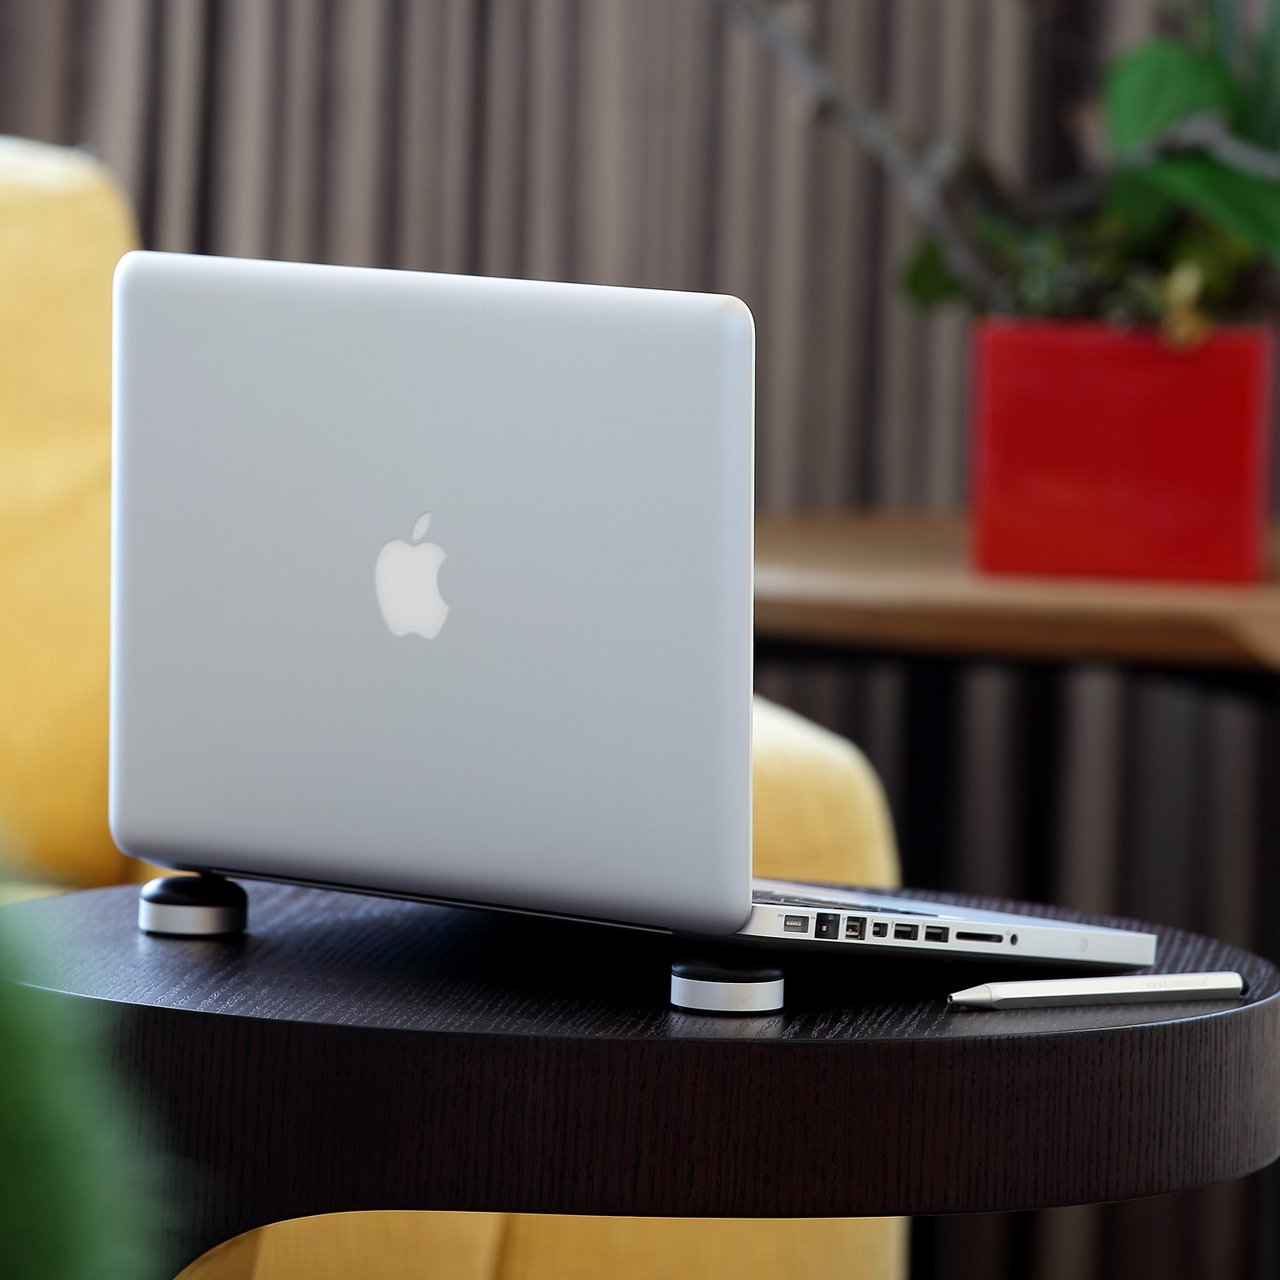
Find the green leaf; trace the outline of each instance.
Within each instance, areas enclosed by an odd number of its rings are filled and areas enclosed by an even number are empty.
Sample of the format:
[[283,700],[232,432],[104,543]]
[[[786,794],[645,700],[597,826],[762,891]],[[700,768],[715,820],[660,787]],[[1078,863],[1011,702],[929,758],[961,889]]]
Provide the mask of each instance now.
[[1237,92],[1230,74],[1217,58],[1197,52],[1171,40],[1159,39],[1146,43],[1114,64],[1105,81],[1103,99],[1108,135],[1114,149],[1122,155],[1190,116],[1213,110],[1234,121],[1237,108]]
[[1162,190],[1151,182],[1140,172],[1121,173],[1111,180],[1104,195],[1101,211],[1108,224],[1118,226],[1127,246],[1139,252],[1155,245],[1177,215],[1176,207]]
[[992,209],[978,208],[971,211],[970,218],[974,232],[987,248],[1001,255],[1018,251],[1034,232],[1029,232],[1026,226],[1009,219]]
[[0,1274],[7,1280],[124,1280],[158,1273],[161,1222],[157,1214],[164,1170],[144,1168],[136,1141],[143,1124],[132,1101],[107,1074],[106,1062],[118,1033],[102,1011],[83,1008],[91,1002],[54,998],[22,983],[21,952],[5,921],[0,923],[0,1206]]
[[1141,170],[1142,176],[1184,207],[1200,215],[1212,224],[1238,236],[1260,253],[1280,262],[1280,184],[1230,169],[1207,156],[1187,155],[1168,159]]
[[901,274],[901,284],[908,296],[921,306],[928,307],[963,296],[964,292],[962,284],[950,270],[936,240],[930,238],[922,241],[903,267]]

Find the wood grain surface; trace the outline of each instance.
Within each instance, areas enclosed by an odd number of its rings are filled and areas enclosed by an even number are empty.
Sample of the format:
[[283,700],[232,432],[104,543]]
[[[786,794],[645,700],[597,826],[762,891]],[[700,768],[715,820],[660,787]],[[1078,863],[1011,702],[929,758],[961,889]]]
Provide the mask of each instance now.
[[1280,579],[1248,585],[1187,584],[982,575],[970,565],[967,521],[954,516],[841,514],[769,518],[758,522],[756,534],[756,630],[765,639],[935,652],[1072,660],[1098,659],[1165,665],[1218,665],[1269,670],[1280,670]]
[[1249,984],[1243,1001],[985,1013],[947,1008],[945,992],[992,975],[992,969],[818,954],[787,960],[788,1009],[775,1017],[718,1018],[673,1012],[666,1002],[669,960],[704,950],[658,935],[267,884],[250,884],[250,934],[238,940],[195,941],[146,937],[135,930],[136,890],[126,886],[16,904],[4,910],[30,941],[27,980],[57,1000],[106,1002],[126,1076],[157,1114],[176,1162],[170,1185],[183,1217],[182,1258],[266,1221],[345,1209],[420,1208],[675,1216],[847,1216],[1015,1209],[1149,1195],[1236,1177],[1265,1165],[1280,1152],[1280,974],[1258,957],[1197,936],[1160,929],[1159,970],[1239,969]]

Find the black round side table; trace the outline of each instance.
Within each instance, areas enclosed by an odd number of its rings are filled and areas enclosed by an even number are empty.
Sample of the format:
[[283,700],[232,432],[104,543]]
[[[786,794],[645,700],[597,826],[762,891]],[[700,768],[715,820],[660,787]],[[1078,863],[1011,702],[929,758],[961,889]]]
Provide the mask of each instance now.
[[948,1009],[945,992],[1005,974],[967,964],[905,963],[862,956],[788,957],[785,1012],[734,1019],[677,1012],[668,1006],[670,959],[688,948],[658,935],[266,884],[250,885],[249,934],[240,938],[192,941],[139,934],[134,887],[75,893],[6,907],[35,941],[28,980],[55,999],[111,1002],[122,1069],[158,1115],[177,1161],[173,1199],[186,1212],[182,1248],[186,1260],[247,1229],[282,1218],[357,1209],[449,1209],[669,1216],[850,1216],[1007,1210],[1145,1196],[1240,1177],[1280,1154],[1280,973],[1252,954],[1190,934],[1160,929],[1160,971],[1239,969],[1249,986],[1243,1000],[997,1012]]

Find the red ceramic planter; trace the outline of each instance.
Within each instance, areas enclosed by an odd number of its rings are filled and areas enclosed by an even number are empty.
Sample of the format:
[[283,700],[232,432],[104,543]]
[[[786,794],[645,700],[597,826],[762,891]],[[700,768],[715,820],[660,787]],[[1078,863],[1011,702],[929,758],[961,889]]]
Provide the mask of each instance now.
[[1262,326],[1221,328],[1192,350],[1171,349],[1155,333],[1122,331],[1100,323],[984,320],[975,327],[975,558],[980,568],[994,572],[1246,582],[1263,573],[1273,350],[1271,330]]

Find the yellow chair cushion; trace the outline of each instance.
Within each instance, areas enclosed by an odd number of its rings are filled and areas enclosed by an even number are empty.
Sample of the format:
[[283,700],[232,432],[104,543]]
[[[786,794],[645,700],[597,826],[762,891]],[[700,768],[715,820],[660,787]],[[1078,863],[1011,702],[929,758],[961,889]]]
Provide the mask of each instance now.
[[86,154],[0,137],[0,485],[0,708],[0,844],[15,875],[81,885],[120,880],[125,862],[110,840],[106,822],[111,278],[115,262],[137,240],[129,209],[105,171]]
[[588,1218],[512,1215],[504,1240],[501,1266],[492,1273],[494,1280],[649,1280],[658,1276],[679,1276],[689,1280],[809,1280],[837,1276],[850,1280],[886,1280],[904,1275],[908,1222],[904,1219],[735,1220]]
[[0,907],[24,901],[53,895],[65,891],[65,886],[34,881],[10,881],[0,878]]
[[436,1276],[453,1280],[615,1280],[621,1277],[680,1277],[684,1280],[796,1280],[832,1276],[856,1280],[883,1280],[904,1275],[908,1223],[906,1219],[729,1220],[608,1218],[390,1211],[333,1214],[272,1224],[215,1247],[182,1271],[178,1280],[329,1280],[376,1276],[377,1280],[421,1280]]
[[881,782],[863,753],[851,743],[774,704],[757,697],[753,714],[754,872],[759,876],[888,887],[899,884],[899,865],[891,817]]
[[[656,1276],[677,1275],[695,1280],[771,1280],[779,1275],[798,1280],[838,1275],[865,1280],[893,1280],[906,1274],[907,1222],[899,1219],[745,1220],[656,1219],[407,1212],[336,1214],[275,1224],[248,1233],[209,1252],[184,1271],[179,1280],[332,1280],[357,1274],[396,1280],[438,1275],[465,1280],[649,1280]],[[863,755],[853,745],[772,704],[757,699],[754,719],[755,867],[758,874],[885,886],[897,884],[898,864],[891,821],[881,784]]]
[[449,1280],[494,1280],[498,1273],[508,1215],[387,1211],[333,1214],[281,1222],[241,1235],[207,1252],[181,1272],[179,1280],[328,1280],[421,1280],[437,1276]]

